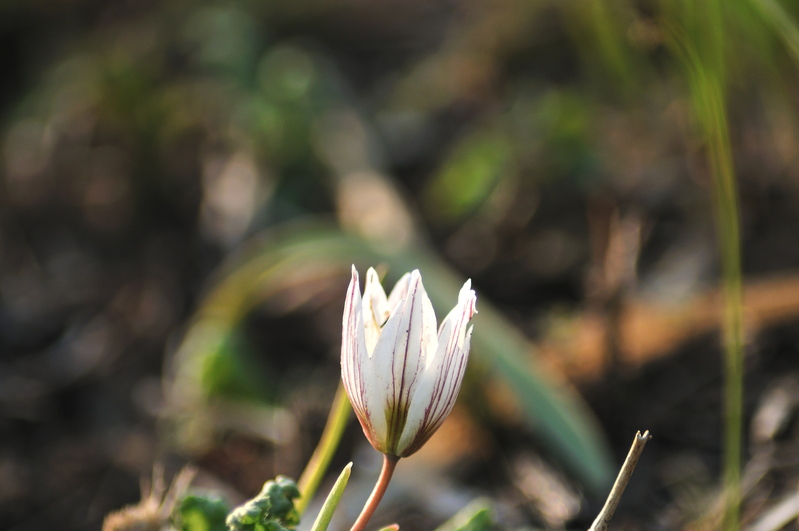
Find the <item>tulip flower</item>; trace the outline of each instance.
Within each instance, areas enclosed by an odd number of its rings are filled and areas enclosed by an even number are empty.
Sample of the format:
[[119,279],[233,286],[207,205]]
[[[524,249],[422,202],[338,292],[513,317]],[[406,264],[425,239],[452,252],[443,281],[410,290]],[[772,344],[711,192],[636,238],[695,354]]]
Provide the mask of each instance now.
[[419,450],[441,425],[449,414],[458,395],[468,358],[472,328],[467,326],[475,311],[476,296],[468,281],[461,287],[457,303],[438,327],[433,307],[425,290],[418,270],[404,274],[387,297],[374,268],[368,270],[362,297],[358,273],[353,265],[352,278],[347,292],[342,327],[342,381],[369,443],[385,455],[383,471],[373,494],[353,530],[362,529],[382,496],[399,458],[409,456]]

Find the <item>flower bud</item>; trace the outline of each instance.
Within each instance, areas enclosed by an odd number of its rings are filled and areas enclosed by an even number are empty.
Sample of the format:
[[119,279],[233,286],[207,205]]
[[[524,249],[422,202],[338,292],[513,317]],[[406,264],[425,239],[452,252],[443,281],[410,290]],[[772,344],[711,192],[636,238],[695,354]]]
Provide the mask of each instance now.
[[352,278],[347,293],[343,318],[341,366],[343,383],[366,437],[379,452],[398,457],[406,457],[418,451],[441,425],[451,411],[459,391],[468,359],[472,327],[466,327],[475,312],[476,297],[469,280],[461,287],[457,303],[438,328],[435,315],[418,270],[404,274],[387,297],[374,268],[368,270],[362,298],[358,273],[353,265]]

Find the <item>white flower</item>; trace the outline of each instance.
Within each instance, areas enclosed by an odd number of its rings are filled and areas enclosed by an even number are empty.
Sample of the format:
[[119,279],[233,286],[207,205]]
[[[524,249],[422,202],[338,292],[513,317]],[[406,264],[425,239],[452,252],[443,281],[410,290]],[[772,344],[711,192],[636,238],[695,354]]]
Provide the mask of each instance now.
[[343,383],[366,436],[378,451],[397,457],[406,457],[418,451],[446,419],[456,400],[468,359],[472,329],[466,326],[475,312],[476,296],[468,280],[460,291],[457,304],[442,322],[438,329],[433,307],[425,290],[418,270],[404,274],[387,297],[374,269],[368,269],[363,297],[361,295],[358,272],[353,265],[351,282],[348,289],[343,318],[341,367]]

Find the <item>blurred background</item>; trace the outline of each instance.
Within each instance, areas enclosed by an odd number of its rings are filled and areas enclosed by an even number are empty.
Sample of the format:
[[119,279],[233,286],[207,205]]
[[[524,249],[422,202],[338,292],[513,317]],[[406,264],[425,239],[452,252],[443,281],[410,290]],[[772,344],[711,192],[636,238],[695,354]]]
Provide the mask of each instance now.
[[[687,1],[417,0],[174,1],[3,0],[0,4],[0,528],[17,530],[98,529],[106,512],[139,501],[139,482],[163,462],[169,479],[185,462],[198,465],[197,485],[222,492],[233,505],[250,497],[278,473],[298,478],[318,441],[339,379],[340,323],[350,264],[377,267],[390,284],[406,271],[419,266],[440,318],[454,303],[457,286],[470,277],[478,296],[473,359],[454,414],[420,454],[402,462],[374,525],[398,521],[405,530],[434,529],[473,500],[491,508],[498,529],[586,529],[594,517],[637,429],[654,433],[613,524],[615,529],[707,529],[719,491],[723,378],[720,342],[720,263],[707,146],[691,85],[704,73],[690,54],[710,39],[720,43],[726,122],[739,189],[746,328],[744,519],[761,529],[797,529],[799,465],[799,119],[799,4],[782,0],[728,2],[719,21]],[[341,467],[354,460],[353,476],[335,525],[342,529],[355,519],[379,470],[379,460],[352,419],[321,492],[326,492]],[[786,518],[762,524],[783,500],[794,500]]]

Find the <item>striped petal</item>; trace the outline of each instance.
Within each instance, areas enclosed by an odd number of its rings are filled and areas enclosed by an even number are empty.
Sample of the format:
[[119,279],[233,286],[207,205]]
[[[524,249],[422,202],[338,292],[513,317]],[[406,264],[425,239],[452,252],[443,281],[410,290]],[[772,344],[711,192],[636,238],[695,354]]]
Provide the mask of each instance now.
[[404,457],[416,452],[442,424],[454,405],[461,383],[468,358],[471,330],[466,328],[475,311],[476,297],[468,280],[460,291],[458,303],[436,331],[436,318],[418,270],[404,275],[387,298],[374,269],[368,271],[362,301],[357,270],[353,267],[342,324],[342,379],[355,411],[367,437],[376,449],[387,454]]
[[395,454],[396,444],[405,425],[411,397],[416,385],[420,370],[421,348],[423,341],[422,327],[424,306],[423,301],[425,295],[418,271],[414,271],[410,277],[405,299],[399,304],[387,321],[377,345],[372,360],[374,364],[376,378],[385,392],[385,413],[387,428],[386,438],[387,444],[385,452]]
[[388,319],[390,310],[385,292],[374,269],[370,267],[367,272],[364,292],[363,297],[363,313],[365,333],[365,341],[367,350],[371,356],[373,352],[381,333],[381,329]]
[[401,302],[405,300],[409,289],[411,278],[411,273],[405,273],[396,283],[388,297],[388,306],[392,310],[398,306]]
[[407,421],[398,444],[398,455],[405,457],[414,453],[423,445],[442,424],[451,411],[458,394],[468,359],[472,329],[465,327],[475,312],[476,297],[467,280],[459,295],[459,302],[442,323],[438,336],[438,345],[434,356],[429,359],[420,379],[409,410]]
[[351,282],[348,288],[342,324],[342,349],[341,358],[342,380],[351,403],[367,438],[376,447],[386,432],[385,418],[382,412],[384,390],[380,388],[366,346],[366,338],[358,272],[353,265]]

